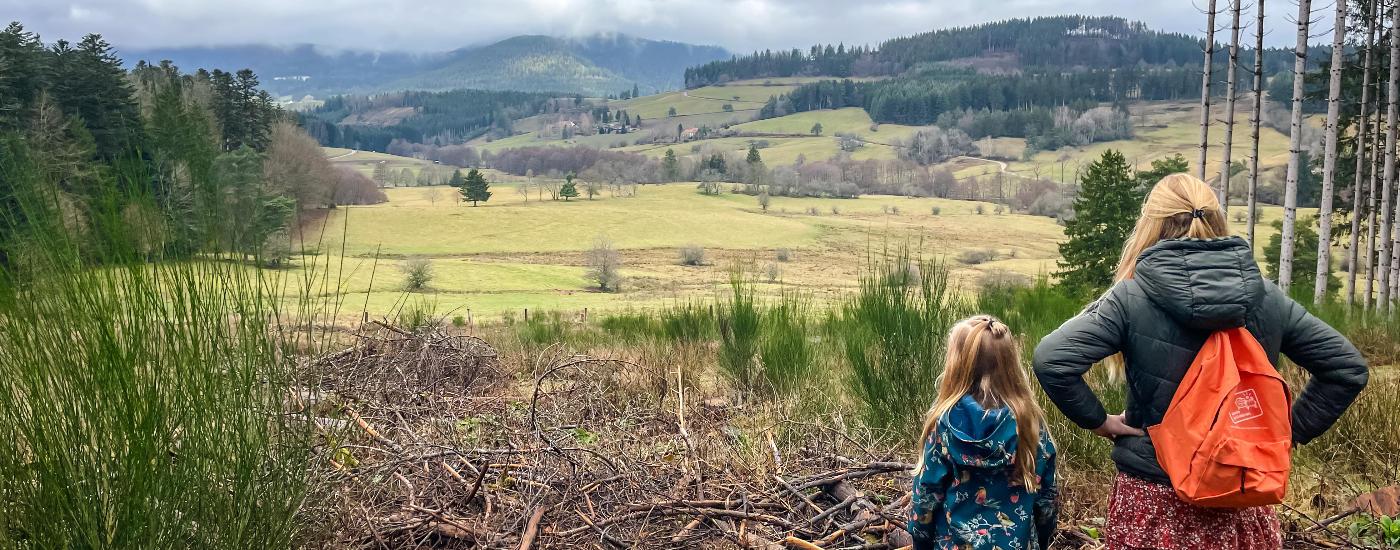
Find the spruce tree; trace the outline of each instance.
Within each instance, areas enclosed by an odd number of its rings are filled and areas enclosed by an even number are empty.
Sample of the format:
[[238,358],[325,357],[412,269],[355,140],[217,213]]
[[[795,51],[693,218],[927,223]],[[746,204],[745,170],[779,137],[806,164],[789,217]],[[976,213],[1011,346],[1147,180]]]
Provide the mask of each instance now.
[[[458,188],[464,200],[473,202],[473,207],[478,206],[477,202],[484,202],[488,201],[492,194],[489,190],[489,186],[484,177],[478,170],[472,168],[460,182]],[[453,180],[454,184],[459,181],[460,171],[454,174]]]
[[559,191],[560,196],[564,197],[566,203],[570,198],[579,196],[579,193],[574,182],[575,175],[570,171],[566,176],[566,181]]
[[1081,181],[1081,189],[1074,205],[1075,218],[1065,221],[1065,233],[1069,240],[1058,247],[1063,259],[1058,263],[1060,284],[1073,292],[1088,294],[1100,292],[1113,284],[1115,267],[1127,238],[1133,228],[1140,213],[1144,193],[1131,173],[1123,155],[1115,150],[1107,150],[1101,159],[1089,165],[1087,173]]
[[639,88],[639,87],[635,82],[633,88],[631,97],[636,98],[640,97]]
[[747,157],[747,164],[752,165],[762,162],[760,154],[756,146],[751,144]]
[[673,149],[668,148],[662,160],[662,166],[663,176],[667,182],[680,180],[680,170],[678,160]]

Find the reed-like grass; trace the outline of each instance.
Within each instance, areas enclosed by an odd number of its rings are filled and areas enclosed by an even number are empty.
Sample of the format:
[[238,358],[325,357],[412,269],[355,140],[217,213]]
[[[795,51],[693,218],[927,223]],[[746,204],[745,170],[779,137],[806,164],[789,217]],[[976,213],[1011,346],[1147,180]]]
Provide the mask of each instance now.
[[936,396],[937,380],[941,374],[948,332],[954,322],[968,311],[949,291],[947,266],[937,261],[916,261],[906,249],[872,261],[869,268],[860,278],[859,291],[842,306],[839,332],[842,338],[844,357],[849,366],[848,387],[865,423],[871,427],[889,429],[912,438],[916,435],[922,417]]
[[35,263],[31,279],[8,287],[0,307],[0,429],[5,440],[0,451],[0,548],[288,548],[315,524],[305,514],[314,507],[312,452],[315,426],[291,396],[297,353],[307,347],[291,326],[282,326],[280,294],[259,271],[236,263],[210,261],[89,267],[52,257]]
[[816,360],[814,344],[808,340],[808,323],[811,316],[811,297],[797,292],[786,292],[776,304],[763,313],[763,333],[759,353],[762,365],[762,374],[767,383],[779,393],[789,393],[798,389],[810,374]]

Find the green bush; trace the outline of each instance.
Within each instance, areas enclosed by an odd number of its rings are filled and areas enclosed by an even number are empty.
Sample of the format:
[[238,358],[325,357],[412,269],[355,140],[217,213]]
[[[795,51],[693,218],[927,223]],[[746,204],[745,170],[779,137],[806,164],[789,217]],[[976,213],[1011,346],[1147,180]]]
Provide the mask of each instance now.
[[405,260],[399,267],[400,271],[404,274],[404,278],[403,285],[405,290],[412,291],[420,290],[424,289],[433,278],[433,269],[431,261],[427,258],[422,256],[414,256]]
[[598,322],[598,326],[606,333],[626,342],[639,342],[662,333],[661,324],[653,315],[643,312],[629,312],[606,313]]
[[737,269],[730,275],[730,284],[733,294],[729,301],[720,303],[721,314],[718,322],[721,341],[718,356],[719,367],[743,390],[752,391],[758,378],[754,360],[759,351],[762,321],[760,312],[755,300],[754,292],[742,270]]
[[[851,369],[848,385],[861,410],[864,422],[871,427],[891,429],[911,437],[917,433],[923,415],[936,395],[936,381],[942,370],[947,331],[964,312],[948,291],[948,267],[936,261],[917,262],[904,250],[875,261],[860,278],[858,292],[841,307],[844,356]],[[918,266],[921,276],[915,277],[910,266]]]
[[810,373],[815,357],[815,351],[808,339],[808,320],[811,314],[811,296],[788,293],[784,295],[777,306],[769,309],[763,316],[763,336],[760,353],[764,379],[779,393],[788,393],[798,389]]
[[712,341],[717,337],[715,318],[710,307],[699,303],[686,302],[664,309],[660,314],[661,332],[667,339],[677,342],[689,342]]
[[293,340],[299,333],[278,325],[290,318],[272,280],[235,263],[215,262],[92,267],[60,260],[34,273],[24,288],[0,281],[0,378],[6,383],[0,397],[0,503],[0,548],[217,548],[238,549],[291,548],[314,522],[298,515],[322,508],[312,489],[325,458],[310,454],[316,439],[307,409],[289,408],[297,349],[315,352],[311,342]]

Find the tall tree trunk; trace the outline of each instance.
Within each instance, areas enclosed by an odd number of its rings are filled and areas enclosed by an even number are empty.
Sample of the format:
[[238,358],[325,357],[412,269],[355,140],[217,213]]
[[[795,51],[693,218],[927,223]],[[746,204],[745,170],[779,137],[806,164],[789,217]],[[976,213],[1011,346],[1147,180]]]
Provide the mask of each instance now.
[[1297,22],[1297,38],[1295,50],[1294,86],[1292,102],[1289,159],[1287,167],[1284,202],[1284,214],[1282,224],[1278,286],[1287,293],[1290,289],[1293,269],[1294,244],[1297,203],[1297,191],[1300,163],[1303,116],[1304,82],[1306,69],[1311,0],[1300,0]]
[[1349,306],[1355,302],[1356,281],[1358,270],[1362,204],[1362,189],[1366,172],[1368,156],[1368,140],[1370,136],[1369,119],[1369,107],[1372,70],[1372,56],[1375,34],[1378,0],[1371,0],[1371,12],[1367,20],[1367,28],[1364,46],[1363,83],[1360,102],[1360,115],[1358,119],[1355,174],[1353,186],[1353,198],[1350,243],[1348,254],[1348,277],[1346,285],[1346,302]]
[[1377,186],[1382,167],[1381,143],[1384,138],[1382,124],[1381,91],[1377,80],[1374,102],[1372,130],[1372,146],[1369,153],[1370,171],[1368,179],[1368,198],[1369,206],[1367,220],[1366,269],[1366,281],[1363,308],[1368,308],[1375,303],[1376,297],[1375,283],[1377,275],[1376,257],[1377,217],[1379,212]]
[[1384,310],[1389,309],[1390,293],[1390,261],[1392,242],[1391,216],[1389,210],[1394,185],[1397,109],[1397,95],[1400,95],[1400,28],[1394,24],[1395,17],[1400,14],[1400,2],[1397,2],[1392,13],[1392,26],[1390,34],[1390,71],[1388,79],[1386,122],[1386,144],[1383,176],[1381,183],[1383,190],[1379,214],[1381,218],[1379,239],[1381,247],[1379,262],[1377,309]]
[[1228,203],[1230,174],[1236,99],[1236,86],[1239,56],[1240,17],[1243,0],[1233,0],[1232,10],[1232,27],[1230,47],[1229,70],[1227,77],[1227,105],[1225,125],[1225,136],[1222,159],[1222,163],[1218,194],[1222,213],[1228,213]]
[[1214,39],[1216,8],[1216,0],[1209,0],[1207,15],[1207,24],[1204,55],[1203,82],[1201,102],[1200,131],[1198,166],[1198,179],[1205,180],[1206,175],[1206,163],[1208,151],[1208,141],[1210,118],[1212,75],[1212,66],[1214,50]]
[[1330,272],[1330,248],[1337,150],[1339,107],[1342,71],[1344,61],[1343,52],[1347,30],[1347,0],[1335,0],[1336,13],[1329,86],[1328,111],[1325,133],[1323,179],[1319,213],[1319,238],[1314,295],[1314,304],[1320,306],[1326,296]]
[[1264,0],[1258,0],[1256,11],[1256,48],[1254,52],[1255,57],[1253,106],[1251,118],[1252,148],[1250,172],[1247,194],[1247,239],[1252,251],[1255,244],[1255,235],[1257,199],[1256,195],[1259,172],[1260,129],[1262,120],[1263,78],[1263,68]]

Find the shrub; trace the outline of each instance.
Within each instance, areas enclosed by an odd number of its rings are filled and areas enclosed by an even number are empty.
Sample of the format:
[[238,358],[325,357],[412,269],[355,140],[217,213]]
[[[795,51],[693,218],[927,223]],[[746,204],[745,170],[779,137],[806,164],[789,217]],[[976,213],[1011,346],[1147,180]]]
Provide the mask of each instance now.
[[789,261],[790,255],[791,252],[789,248],[784,247],[776,249],[775,254],[777,261],[781,262],[785,262]]
[[832,206],[831,209],[831,213],[834,215],[839,215],[840,213],[839,208],[836,206]]
[[1242,210],[1236,210],[1233,215],[1234,221],[1237,222],[1245,222],[1247,218],[1247,212]]
[[741,390],[753,391],[756,380],[755,358],[759,350],[761,319],[752,287],[745,281],[742,269],[735,269],[730,276],[730,285],[733,293],[729,301],[720,303],[721,315],[718,322],[721,342],[718,352],[718,363],[722,370],[732,379]]
[[820,210],[816,207],[809,207],[806,212],[810,215],[815,216],[819,215]]
[[892,206],[889,212],[893,215],[899,215],[900,211],[898,207],[896,206]]
[[997,204],[994,208],[994,214],[998,215],[1002,215],[1005,211],[1005,206],[1000,204]]
[[625,342],[634,343],[662,333],[660,324],[654,316],[647,313],[627,312],[606,313],[596,324],[605,332]]
[[958,257],[958,261],[964,264],[972,265],[976,265],[996,260],[998,253],[995,249],[989,249],[980,250],[964,250]]
[[770,283],[776,282],[779,278],[781,273],[779,267],[777,263],[770,263],[767,267],[766,272],[767,278]]
[[931,215],[935,216],[939,216],[941,212],[941,208],[937,206],[935,206],[931,208]]
[[[840,318],[844,357],[851,367],[849,387],[867,426],[885,428],[912,437],[918,433],[923,414],[936,395],[936,381],[942,370],[947,331],[961,314],[948,293],[947,266],[934,262],[914,263],[906,249],[875,261],[860,279],[858,292],[842,305]],[[917,286],[911,286],[909,265],[919,265],[923,274]]]
[[42,258],[60,247],[36,246],[27,263],[30,288],[17,289],[9,271],[0,275],[4,298],[0,303],[0,375],[5,381],[0,412],[6,444],[0,445],[0,546],[15,548],[293,548],[310,530],[303,513],[320,514],[327,505],[316,491],[326,458],[345,459],[327,446],[313,453],[312,407],[292,407],[287,398],[297,390],[294,353],[320,355],[320,339],[280,323],[330,324],[305,295],[295,311],[287,311],[288,301],[257,272],[241,264],[212,261],[116,264],[98,267]]
[[985,213],[985,206],[982,204],[977,204],[974,209],[975,213],[979,215],[984,215]]
[[458,315],[453,317],[452,322],[453,326],[458,328],[462,328],[466,326],[466,322],[464,316]]
[[767,211],[771,203],[771,198],[766,189],[764,189],[758,196],[758,203],[763,211]]
[[690,266],[701,266],[705,264],[706,260],[706,254],[704,248],[694,244],[686,244],[681,246],[679,250],[680,264]]
[[677,305],[663,310],[660,315],[660,319],[662,334],[670,340],[680,342],[694,342],[712,340],[716,335],[716,325],[714,316],[710,307],[696,303],[687,303],[682,305]]
[[613,248],[612,241],[607,235],[603,234],[596,238],[593,247],[584,253],[587,270],[585,277],[590,281],[596,283],[602,292],[614,292],[620,290],[622,278],[619,272],[620,268],[620,253]]
[[779,393],[788,393],[797,390],[810,373],[815,354],[812,345],[807,339],[808,330],[807,321],[810,315],[810,297],[788,293],[783,296],[778,306],[768,310],[764,316],[764,332],[760,355],[765,380]]
[[399,270],[404,274],[404,280],[403,285],[406,290],[410,291],[423,290],[432,279],[434,275],[431,260],[423,256],[412,256],[407,259],[399,266]]
[[440,324],[440,320],[436,316],[437,305],[435,300],[429,300],[420,296],[410,304],[401,302],[395,314],[395,324],[404,329],[417,333],[425,333],[430,332]]
[[882,213],[888,214],[890,210],[890,209],[889,205],[882,205],[881,207]]

